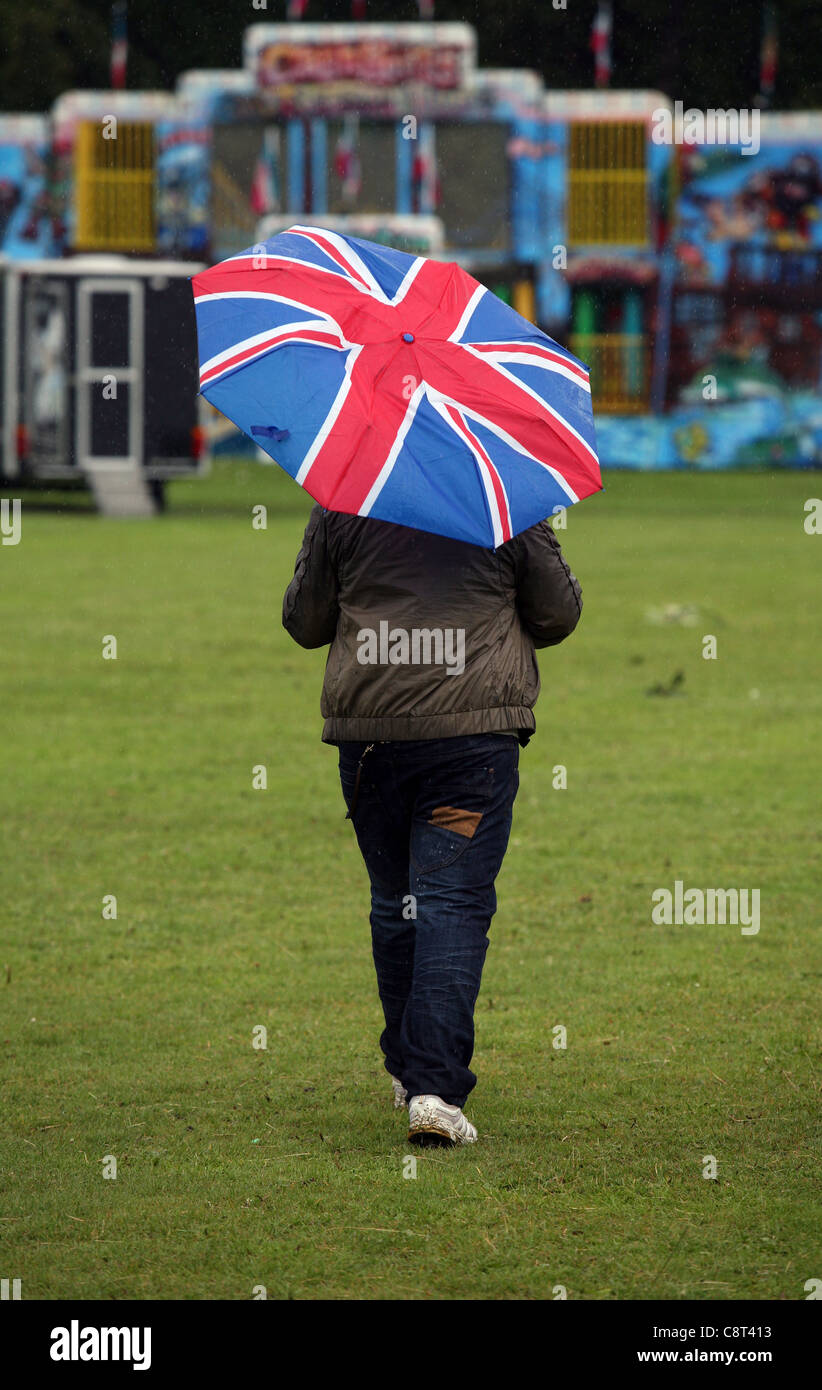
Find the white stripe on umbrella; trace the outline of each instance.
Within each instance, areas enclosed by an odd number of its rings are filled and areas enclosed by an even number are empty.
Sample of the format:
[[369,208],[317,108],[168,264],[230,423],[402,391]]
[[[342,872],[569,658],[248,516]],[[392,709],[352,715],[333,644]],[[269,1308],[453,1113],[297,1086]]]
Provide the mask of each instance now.
[[479,412],[439,392],[433,392],[429,387],[428,392],[429,398],[434,406],[438,400],[454,406],[466,420],[470,420],[496,435],[503,443],[549,472],[568,497],[571,503],[577,502],[579,498],[575,491],[559,471],[530,451],[503,428]]
[[[340,266],[354,276],[365,281],[372,295],[383,303],[390,302],[385,292],[357,253],[339,234],[322,228],[296,225],[286,230],[286,234],[293,233],[300,235],[311,241]],[[336,257],[330,254],[329,245],[336,253]]]
[[513,532],[508,497],[499,473],[477,437],[468,427],[461,411],[450,405],[443,404],[436,407],[443,418],[449,419],[452,425],[466,441],[477,463],[491,518],[495,548],[512,537]]
[[494,357],[502,361],[541,367],[563,376],[590,394],[590,383],[588,371],[556,353],[539,345],[519,344],[467,343],[462,345],[470,352],[486,360],[490,357]]
[[215,374],[219,375],[216,369],[227,366],[245,354],[254,352],[257,347],[263,349],[277,338],[286,337],[291,334],[298,336],[312,331],[323,333],[329,337],[334,336],[339,340],[341,336],[335,324],[331,329],[328,322],[318,319],[291,322],[267,329],[235,344],[202,363],[200,370],[200,381]]
[[[555,419],[560,428],[558,432],[566,431],[579,442],[595,463],[599,462],[594,450],[577,430],[548,402],[530,387],[505,369],[501,362],[490,360],[483,358],[492,368],[511,382],[516,387],[531,397],[541,408]],[[471,347],[464,345],[466,351],[471,352]]]
[[415,417],[420,401],[428,391],[423,381],[410,396],[408,408],[386,459],[360,509],[359,515],[368,516],[392,471],[406,437]]
[[336,397],[295,478],[300,485],[311,468],[315,458],[325,443],[342,408],[351,388],[351,375],[357,359],[362,349],[362,345],[352,346],[347,357],[345,367],[345,375]]

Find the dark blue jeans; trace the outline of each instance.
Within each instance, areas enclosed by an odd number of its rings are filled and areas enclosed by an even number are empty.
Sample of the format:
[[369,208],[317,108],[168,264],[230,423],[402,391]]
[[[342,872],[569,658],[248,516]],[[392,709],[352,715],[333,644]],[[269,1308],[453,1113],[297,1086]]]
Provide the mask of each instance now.
[[387,1070],[401,1080],[409,1095],[436,1094],[448,1103],[462,1106],[477,1080],[469,1067],[474,1045],[474,1013],[488,941],[488,931],[496,906],[495,881],[507,847],[518,784],[519,743],[514,737],[492,734],[434,740],[339,744],[339,761],[342,789],[371,882],[371,920],[373,953],[385,1025],[380,1041]]

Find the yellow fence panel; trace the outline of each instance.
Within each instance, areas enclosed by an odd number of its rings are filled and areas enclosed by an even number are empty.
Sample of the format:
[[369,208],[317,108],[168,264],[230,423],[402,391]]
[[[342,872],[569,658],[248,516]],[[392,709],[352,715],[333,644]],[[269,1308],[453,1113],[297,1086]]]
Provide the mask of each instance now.
[[646,130],[643,122],[593,121],[571,123],[569,131],[568,182],[568,245],[648,245],[648,179],[646,163]]
[[155,158],[154,128],[151,123],[117,121],[110,131],[103,121],[84,121],[79,123],[75,145],[75,249],[86,251],[154,251],[156,242],[154,202]]
[[574,334],[570,342],[571,351],[589,366],[593,409],[620,414],[646,411],[648,407],[650,387],[650,351],[647,337],[642,334]]

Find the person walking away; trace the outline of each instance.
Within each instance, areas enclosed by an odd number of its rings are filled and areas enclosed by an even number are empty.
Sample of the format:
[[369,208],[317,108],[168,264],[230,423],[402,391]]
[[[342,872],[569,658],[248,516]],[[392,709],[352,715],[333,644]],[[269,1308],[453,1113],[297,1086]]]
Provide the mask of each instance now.
[[496,901],[495,882],[507,848],[519,778],[519,754],[536,729],[533,709],[541,686],[535,650],[556,645],[576,629],[582,606],[581,592],[548,521],[542,521],[494,550],[370,518],[313,507],[283,604],[283,625],[295,641],[309,650],[330,644],[322,693],[323,741],[337,746],[342,792],[370,880],[372,949],[385,1025],[380,1041],[397,1108],[408,1104],[409,1141],[423,1145],[475,1143],[478,1133],[462,1112],[477,1079],[470,1066],[474,1048],[474,1014]]

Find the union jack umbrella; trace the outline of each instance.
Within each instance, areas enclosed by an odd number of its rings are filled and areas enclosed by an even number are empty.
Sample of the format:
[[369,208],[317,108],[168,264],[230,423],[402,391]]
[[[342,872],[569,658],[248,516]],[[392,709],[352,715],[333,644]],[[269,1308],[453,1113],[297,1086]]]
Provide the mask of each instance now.
[[587,367],[454,264],[436,261],[316,227],[296,226],[193,277],[200,356],[201,393],[252,438],[324,508],[376,518],[494,548],[557,510],[601,489]]

